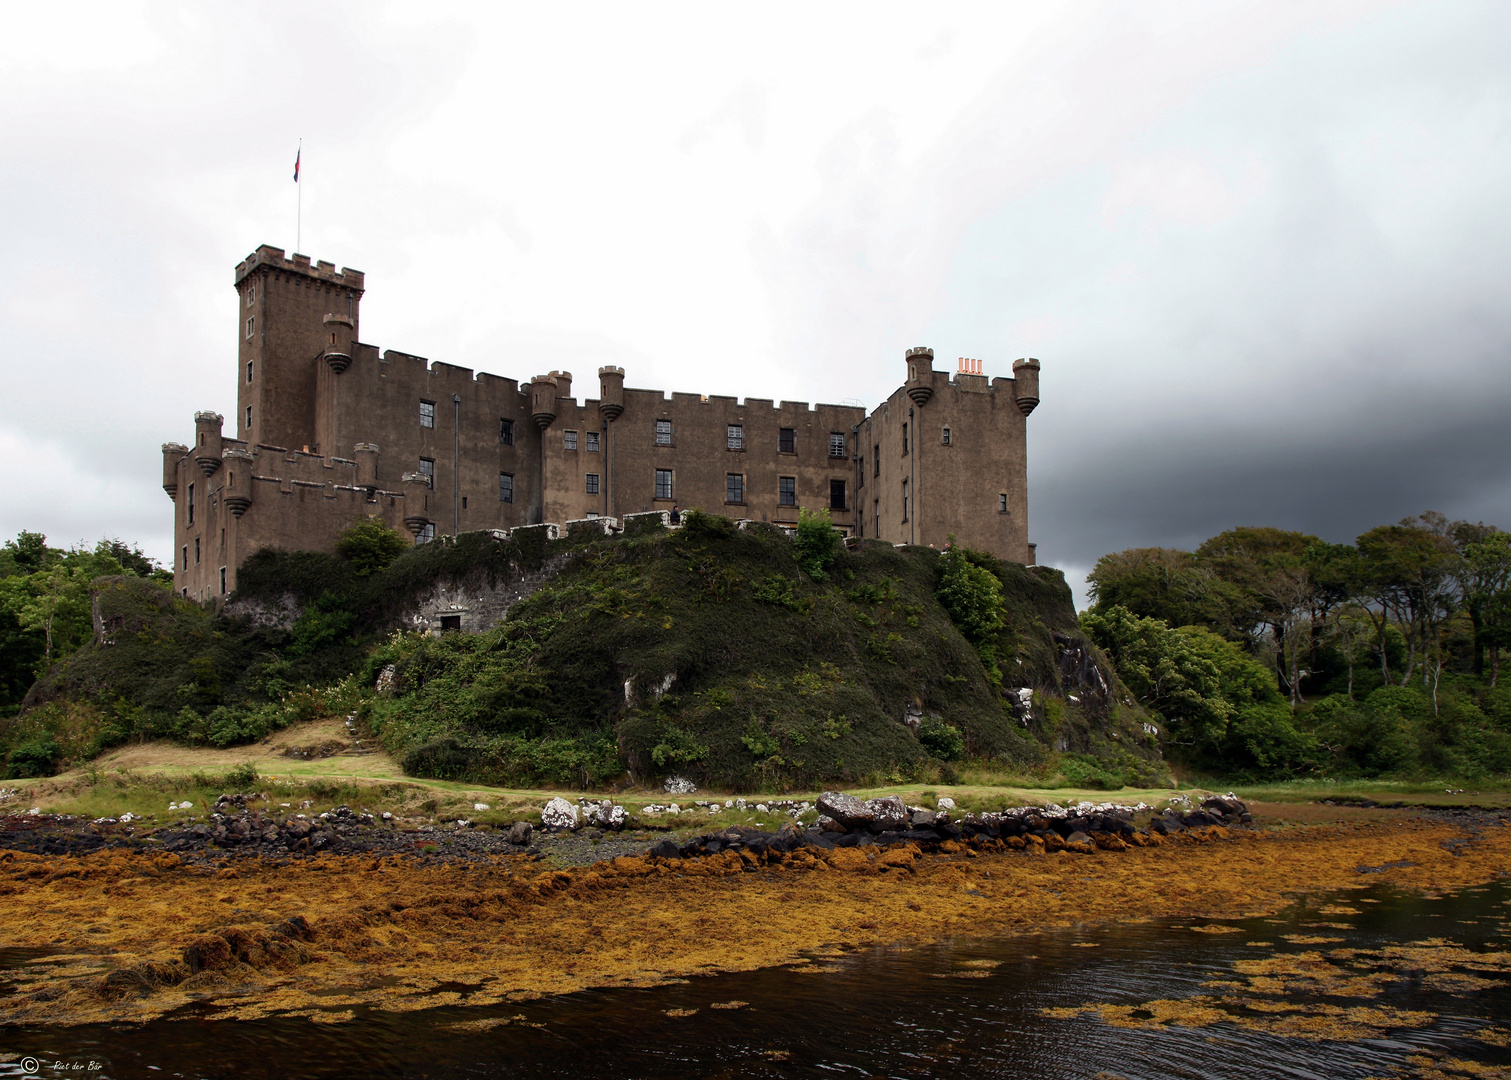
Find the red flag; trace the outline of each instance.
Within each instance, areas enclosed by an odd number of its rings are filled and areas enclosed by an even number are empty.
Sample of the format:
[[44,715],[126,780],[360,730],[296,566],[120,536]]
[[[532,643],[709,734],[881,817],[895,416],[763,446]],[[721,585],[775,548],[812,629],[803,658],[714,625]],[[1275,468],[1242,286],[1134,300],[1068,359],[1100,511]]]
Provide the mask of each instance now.
[[296,151],[296,159],[293,177],[296,184],[299,180],[300,160],[302,153],[302,147]]

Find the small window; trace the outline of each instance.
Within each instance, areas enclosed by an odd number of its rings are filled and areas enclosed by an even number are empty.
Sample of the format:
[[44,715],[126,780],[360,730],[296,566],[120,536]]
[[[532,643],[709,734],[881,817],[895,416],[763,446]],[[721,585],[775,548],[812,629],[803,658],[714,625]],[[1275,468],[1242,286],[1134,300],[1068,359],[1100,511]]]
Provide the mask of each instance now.
[[468,507],[468,496],[462,496],[460,502],[461,500],[461,509],[466,510]]
[[442,615],[439,619],[441,633],[461,631],[461,615]]
[[602,516],[596,511],[588,510],[585,516],[590,519],[600,518],[598,517]]
[[792,507],[796,506],[796,477],[779,477],[779,506]]
[[189,560],[188,549],[187,545],[182,548],[182,564],[184,569],[187,570],[189,566]]
[[254,366],[253,361],[248,361],[246,365],[246,382],[249,384],[253,382],[253,378]]
[[252,340],[254,335],[254,318],[249,317],[246,321],[245,328],[245,336],[248,341]]
[[596,495],[600,493],[600,474],[594,473],[587,473],[585,476],[585,494]]
[[901,426],[902,438],[902,453],[906,456],[909,452],[909,434],[908,425],[905,421]]
[[246,292],[246,307],[251,308],[254,304],[256,292],[256,285],[254,281],[248,285]]
[[564,449],[570,451],[576,451],[578,448],[578,432],[574,430],[568,430],[563,432],[564,438]]
[[245,412],[245,424],[249,439],[252,425],[252,407],[247,405]]
[[744,495],[744,476],[740,474],[726,474],[726,503],[743,504],[745,500]]
[[436,532],[434,523],[426,523],[422,528],[416,538],[416,544],[422,544],[435,540]]
[[657,420],[655,423],[655,445],[672,445],[672,425],[670,420]]
[[731,424],[727,426],[727,449],[736,451],[743,450],[743,425]]
[[791,428],[781,428],[779,431],[779,453],[795,453],[795,429]]
[[847,440],[845,434],[841,432],[831,432],[829,438],[829,456],[833,458],[843,458],[847,456]]
[[879,444],[874,445],[873,459],[874,477],[880,477],[881,456]]
[[499,473],[499,502],[504,503],[512,503],[514,499],[514,475],[509,473]]
[[941,441],[942,445],[952,445],[952,435],[950,427],[944,426],[941,431]]
[[514,420],[506,418],[501,418],[499,424],[499,442],[506,445],[514,445]]
[[434,481],[435,463],[434,459],[422,458],[419,461],[419,471],[425,478],[428,486],[434,490]]
[[998,498],[998,512],[1004,514],[1008,513],[1008,497],[1006,493],[999,493]]
[[589,452],[598,452],[600,448],[600,432],[589,431],[585,433],[585,449]]
[[902,480],[902,520],[907,522],[909,511],[909,485],[907,480]]
[[225,595],[227,591],[227,568],[223,566],[219,569],[220,585],[220,594]]
[[419,407],[420,427],[433,429],[435,426],[435,419],[436,415],[434,402],[425,401],[421,401]]
[[655,498],[660,499],[673,499],[673,471],[669,469],[656,469],[655,474]]
[[879,499],[873,500],[874,520],[874,526],[873,537],[877,538],[881,538],[881,518],[880,503]]
[[843,510],[847,508],[847,484],[846,480],[830,479],[830,510]]
[[188,485],[187,514],[187,523],[192,526],[195,521],[195,485],[192,483]]
[[199,565],[201,558],[201,547],[200,540],[197,536],[194,540],[194,561],[195,565]]
[[865,472],[864,474],[864,461],[863,456],[859,456],[857,462],[857,487],[864,487]]

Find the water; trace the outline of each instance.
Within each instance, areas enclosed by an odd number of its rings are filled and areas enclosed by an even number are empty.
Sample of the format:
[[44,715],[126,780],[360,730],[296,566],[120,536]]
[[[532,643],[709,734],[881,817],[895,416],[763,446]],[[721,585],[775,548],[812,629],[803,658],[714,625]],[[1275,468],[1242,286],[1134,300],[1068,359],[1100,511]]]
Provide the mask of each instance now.
[[[1380,889],[1332,897],[1359,913],[1319,913],[1317,897],[1272,919],[1231,922],[1240,932],[1210,935],[1183,923],[1093,927],[1015,938],[957,940],[932,946],[874,950],[814,959],[811,972],[787,968],[703,978],[655,989],[584,992],[525,1005],[438,1009],[398,1014],[366,1011],[347,1024],[317,1024],[305,1019],[216,1023],[184,1014],[138,1027],[98,1026],[67,1029],[0,1029],[0,1053],[39,1058],[37,1075],[100,1078],[583,1078],[657,1077],[678,1080],[741,1078],[1054,1078],[1352,1080],[1414,1071],[1407,1058],[1424,1053],[1511,1068],[1511,1050],[1475,1040],[1472,1033],[1511,1013],[1511,987],[1481,985],[1473,992],[1446,993],[1419,973],[1366,1001],[1297,996],[1313,1011],[1329,1003],[1428,1011],[1437,1017],[1417,1028],[1336,1042],[1291,1038],[1229,1024],[1153,1031],[1113,1027],[1092,1016],[1048,1019],[1042,1009],[1100,1003],[1127,1005],[1224,993],[1201,984],[1235,977],[1231,964],[1319,949],[1370,949],[1443,937],[1476,952],[1511,949],[1511,887],[1502,882],[1430,900]],[[1285,934],[1343,938],[1327,945],[1287,943]],[[13,1059],[0,1067],[0,1078],[24,1075]],[[477,1020],[509,1022],[477,1031]],[[734,1001],[748,1003],[736,1010],[711,1006]],[[12,965],[32,958],[6,955]]]

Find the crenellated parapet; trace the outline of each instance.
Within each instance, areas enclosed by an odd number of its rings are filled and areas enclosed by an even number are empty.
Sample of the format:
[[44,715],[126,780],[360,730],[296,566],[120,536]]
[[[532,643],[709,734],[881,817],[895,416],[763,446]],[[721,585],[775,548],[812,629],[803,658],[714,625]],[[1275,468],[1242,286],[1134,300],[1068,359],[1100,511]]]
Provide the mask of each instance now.
[[282,271],[302,275],[354,290],[359,294],[364,291],[365,279],[363,272],[347,268],[337,269],[333,263],[322,261],[311,262],[309,256],[296,253],[286,257],[283,249],[268,245],[262,245],[236,266],[234,282],[238,285],[250,274],[261,271]]

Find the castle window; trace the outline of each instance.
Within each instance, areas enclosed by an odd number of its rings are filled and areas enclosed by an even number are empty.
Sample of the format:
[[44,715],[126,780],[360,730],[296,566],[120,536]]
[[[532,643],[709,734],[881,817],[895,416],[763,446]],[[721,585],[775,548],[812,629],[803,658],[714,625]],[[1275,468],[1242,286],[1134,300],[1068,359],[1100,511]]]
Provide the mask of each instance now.
[[745,503],[744,478],[743,474],[726,474],[726,503],[741,504]]
[[514,500],[514,478],[513,474],[507,473],[499,473],[499,500],[503,503],[512,503]]
[[514,423],[512,419],[504,418],[500,418],[499,439],[500,443],[507,445],[514,445]]
[[909,452],[909,434],[908,425],[905,421],[901,426],[902,438],[902,453],[906,456]]
[[421,401],[419,406],[420,410],[419,414],[421,427],[434,429],[435,425],[435,402]]
[[421,544],[429,542],[435,539],[436,532],[434,523],[426,523],[416,537],[416,543]]
[[200,540],[197,536],[194,541],[194,561],[195,565],[199,565],[201,558],[201,547]]
[[670,420],[657,420],[655,423],[655,445],[672,445],[672,425]]
[[858,488],[864,486],[864,460],[863,456],[858,456],[857,469],[857,484]]
[[874,470],[873,475],[879,478],[881,469],[881,460],[880,447],[879,443],[874,445],[873,459],[874,465]]
[[909,485],[907,480],[902,480],[902,520],[907,522],[909,511]]
[[881,522],[880,499],[873,500],[874,520],[874,528],[873,535],[876,539],[881,537]]
[[795,453],[795,428],[781,428],[779,431],[779,446],[778,448],[780,453]]
[[434,489],[435,460],[422,457],[419,461],[419,471],[425,478],[428,486],[432,489]]
[[673,499],[673,470],[667,469],[655,469],[655,499]]
[[1008,513],[1008,497],[1006,493],[999,493],[998,498],[998,512],[1004,514]]
[[838,479],[830,479],[830,510],[847,510],[847,481]]
[[188,548],[186,544],[182,549],[182,564],[184,569],[187,570],[189,566]]
[[246,292],[246,307],[251,308],[254,302],[256,293],[256,287],[255,282],[248,284]]
[[252,340],[254,331],[254,318],[249,317],[246,321],[245,330],[245,335],[247,340]]
[[461,496],[461,509],[466,510],[468,507],[468,496]]
[[829,456],[835,458],[843,458],[847,456],[847,440],[844,432],[831,432],[829,438]]
[[600,479],[600,475],[596,473],[585,474],[585,494],[595,495],[599,494],[600,489],[599,485]]
[[727,425],[726,436],[727,434],[727,449],[735,451],[743,450],[743,426],[738,424]]
[[253,361],[248,361],[246,367],[246,380],[249,384],[253,382],[253,372],[254,368]]
[[195,484],[188,484],[187,513],[187,523],[192,526],[195,521],[195,503],[194,499],[195,491]]
[[246,406],[245,421],[248,438],[251,436],[252,418],[252,406]]
[[779,477],[779,506],[796,507],[796,477]]
[[451,632],[461,632],[461,615],[444,615],[440,617],[440,629],[442,633]]
[[942,445],[952,445],[952,435],[950,427],[946,426],[942,428],[941,437],[941,441]]
[[597,432],[590,431],[585,433],[586,441],[585,449],[589,452],[598,452],[600,448],[599,443],[601,435]]
[[223,566],[219,569],[220,581],[220,594],[225,595],[227,591],[227,568]]
[[575,430],[568,430],[564,432],[564,449],[570,451],[576,451],[578,448],[578,432]]

